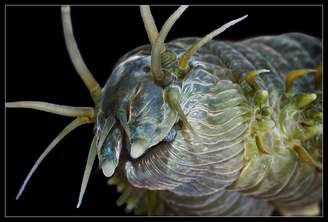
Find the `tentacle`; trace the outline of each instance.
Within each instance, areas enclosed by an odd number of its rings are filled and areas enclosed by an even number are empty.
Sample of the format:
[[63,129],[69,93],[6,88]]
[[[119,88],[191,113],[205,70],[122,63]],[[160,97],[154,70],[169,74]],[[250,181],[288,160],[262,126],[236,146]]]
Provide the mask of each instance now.
[[4,107],[11,108],[25,108],[38,110],[56,114],[59,115],[73,117],[88,117],[93,120],[94,113],[94,109],[91,107],[74,107],[63,105],[59,105],[45,102],[33,101],[18,101],[16,102],[7,102]]
[[245,80],[253,89],[254,90],[258,90],[260,88],[256,82],[254,78],[258,75],[262,73],[270,72],[270,70],[265,69],[261,69],[259,70],[255,70],[248,72],[245,76]]
[[71,60],[77,72],[90,92],[92,99],[96,102],[98,101],[101,91],[101,89],[98,83],[95,79],[92,74],[87,67],[81,55],[79,50],[74,36],[73,31],[70,13],[70,7],[68,6],[62,6],[61,8],[62,16],[62,20],[64,32],[65,41],[68,52]]
[[182,107],[180,106],[180,102],[181,92],[180,88],[175,86],[169,86],[164,89],[164,97],[165,101],[174,111],[178,113],[178,115],[184,126],[185,127],[196,137],[199,138],[199,141],[203,140],[199,137],[198,136],[188,121],[186,116],[183,111]]
[[286,79],[286,91],[287,95],[291,95],[292,93],[292,88],[294,80],[295,80],[300,77],[312,72],[316,72],[318,70],[310,69],[297,69],[288,73]]
[[164,75],[161,70],[161,61],[160,56],[161,58],[161,52],[163,51],[164,47],[164,42],[167,35],[174,24],[177,20],[187,8],[189,6],[180,6],[167,20],[164,24],[157,39],[156,40],[154,47],[152,47],[151,60],[151,65],[152,73],[156,82],[160,83],[164,80]]
[[196,43],[189,48],[182,56],[179,60],[179,68],[182,70],[188,70],[188,62],[189,60],[195,52],[205,44],[211,40],[216,36],[223,32],[228,28],[232,26],[246,18],[249,15],[246,15],[242,17],[229,22],[225,24],[224,25],[208,34]]
[[48,155],[50,151],[52,151],[55,146],[68,134],[75,129],[80,126],[89,123],[91,123],[90,119],[86,117],[78,117],[63,129],[57,136],[48,146],[45,150],[40,156],[35,163],[32,168],[29,172],[22,185],[20,188],[18,193],[16,197],[16,200],[19,199],[27,184],[33,174],[38,167],[46,156]]
[[80,191],[79,196],[78,202],[77,204],[77,208],[79,208],[82,202],[83,197],[86,190],[86,189],[89,179],[94,162],[97,154],[96,143],[96,137],[94,137],[91,144],[89,151],[84,173],[83,177]]
[[154,47],[155,42],[159,34],[153,17],[151,13],[151,11],[149,5],[140,5],[140,10],[144,25],[150,42],[151,46]]

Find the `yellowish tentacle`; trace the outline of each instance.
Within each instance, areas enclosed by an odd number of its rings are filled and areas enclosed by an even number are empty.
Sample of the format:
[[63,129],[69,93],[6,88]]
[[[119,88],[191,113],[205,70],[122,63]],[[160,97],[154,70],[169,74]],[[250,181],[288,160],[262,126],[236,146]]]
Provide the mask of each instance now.
[[291,95],[292,94],[292,90],[293,82],[298,78],[307,74],[311,72],[315,72],[317,70],[309,69],[297,69],[288,73],[286,79],[285,83],[286,91],[287,95]]
[[251,86],[253,90],[258,90],[260,88],[256,82],[255,79],[256,76],[262,73],[270,72],[270,70],[265,69],[261,69],[259,70],[255,70],[248,72],[245,76],[245,81]]
[[92,119],[94,115],[94,109],[91,107],[74,107],[63,105],[59,105],[45,102],[35,101],[18,101],[16,102],[7,102],[5,105],[6,108],[25,108],[38,110],[56,114],[59,115],[73,117],[88,117]]

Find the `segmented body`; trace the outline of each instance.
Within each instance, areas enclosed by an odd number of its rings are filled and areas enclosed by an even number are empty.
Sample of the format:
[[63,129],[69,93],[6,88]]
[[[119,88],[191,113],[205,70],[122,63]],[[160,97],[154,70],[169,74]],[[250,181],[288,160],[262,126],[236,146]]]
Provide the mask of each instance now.
[[74,38],[69,6],[62,6],[62,19],[66,46],[73,65],[89,92],[96,107],[72,107],[36,101],[22,101],[5,103],[7,108],[30,108],[76,118],[58,134],[36,161],[19,190],[16,199],[20,197],[33,173],[48,154],[68,133],[83,124],[95,123],[95,135],[91,144],[82,181],[77,207],[80,207],[96,156],[99,158],[99,166],[106,177],[110,177],[109,184],[116,184],[121,196],[117,201],[118,205],[127,204],[126,208],[138,214],[161,215],[250,215],[254,216],[271,215],[274,209],[278,209],[285,215],[316,215],[322,192],[322,133],[321,44],[319,39],[301,33],[290,33],[277,36],[268,36],[253,38],[238,42],[210,41],[228,28],[242,21],[247,15],[229,22],[200,39],[194,38],[185,38],[166,43],[165,39],[172,26],[188,6],[181,6],[171,15],[158,33],[149,6],[140,6],[140,11],[150,43],[129,52],[118,61],[106,85],[102,88],[84,63]]
[[[284,106],[285,84],[286,76],[290,71],[301,68],[316,68],[321,62],[321,40],[301,33],[289,33],[284,35],[259,37],[237,42],[212,41],[199,50],[192,59],[191,64],[192,70],[183,82],[177,82],[182,91],[181,105],[188,120],[195,132],[191,132],[177,122],[164,140],[151,148],[140,158],[133,160],[122,154],[115,176],[109,180],[111,184],[117,184],[123,193],[117,204],[122,205],[125,201],[129,210],[135,208],[136,213],[167,215],[270,215],[275,207],[286,210],[296,209],[321,201],[321,173],[311,164],[305,161],[293,147],[295,140],[300,141],[314,159],[321,160],[321,135],[306,140],[297,140],[288,131],[299,127],[297,120],[287,120],[287,131],[282,130],[280,118]],[[150,65],[149,47],[139,47],[121,59],[104,89],[103,98],[110,94],[109,88],[124,75],[136,79],[140,77],[151,78],[150,69],[144,68]],[[274,110],[267,118],[275,123],[268,128],[259,128],[263,116],[258,117],[258,107],[254,103],[254,95],[251,88],[245,81],[245,76],[249,71],[267,68],[270,72],[256,77],[256,81],[260,88],[267,90],[269,95],[266,105]],[[293,89],[294,94],[314,91],[313,76],[309,75],[296,80]],[[165,46],[179,55],[195,42],[197,38],[185,38],[170,42]],[[318,98],[312,106],[321,111],[322,107],[321,91],[317,91]],[[141,110],[145,113],[154,111],[149,103]],[[106,102],[102,102],[102,109],[106,112]]]

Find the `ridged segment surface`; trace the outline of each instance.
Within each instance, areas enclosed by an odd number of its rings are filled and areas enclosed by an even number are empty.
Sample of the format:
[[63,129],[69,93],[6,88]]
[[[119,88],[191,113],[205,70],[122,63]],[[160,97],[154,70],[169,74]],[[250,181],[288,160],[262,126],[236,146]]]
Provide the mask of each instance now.
[[264,201],[249,197],[243,195],[237,192],[230,192],[223,190],[221,190],[209,195],[204,195],[200,197],[186,196],[181,196],[168,192],[162,192],[159,194],[161,199],[163,199],[168,209],[175,215],[195,215],[200,216],[205,215],[236,216],[245,216],[249,215],[256,216],[272,215],[273,207],[268,203]]
[[[314,166],[306,162],[289,145],[280,131],[275,119],[275,128],[267,133],[258,133],[269,146],[269,153],[261,153],[245,161],[245,143],[250,141],[257,145],[253,136],[248,132],[255,107],[252,99],[248,96],[251,88],[245,81],[245,76],[248,72],[259,69],[269,69],[270,71],[254,78],[258,85],[269,92],[269,104],[274,110],[273,118],[278,118],[280,110],[280,97],[285,93],[285,78],[290,71],[300,68],[316,68],[321,62],[321,44],[319,39],[298,33],[289,33],[283,35],[258,37],[236,42],[211,41],[198,51],[191,62],[194,68],[182,85],[182,109],[195,132],[191,132],[178,122],[174,129],[175,139],[171,142],[163,142],[153,147],[140,159],[127,162],[125,168],[127,179],[133,186],[158,191],[153,197],[159,205],[158,214],[205,215],[269,215],[272,211],[272,205],[287,208],[304,206],[321,200],[322,186],[321,175]],[[313,74],[297,79],[293,87],[295,93],[314,91]],[[191,46],[198,38],[185,38],[172,41],[169,45],[184,50]],[[311,152],[320,152],[322,136],[318,136],[305,143],[306,149]],[[319,104],[323,99],[319,96]]]
[[200,67],[195,67],[191,75],[183,82],[182,89],[182,100],[181,104],[184,112],[194,132],[191,132],[183,126],[178,129],[175,139],[170,143],[163,143],[156,146],[142,158],[126,165],[127,177],[130,183],[136,186],[152,189],[170,190],[170,191],[178,194],[198,196],[211,193],[221,189],[235,181],[243,165],[243,143],[244,135],[247,130],[249,111],[248,107],[244,105],[246,101],[244,96],[240,92],[240,88],[235,84],[227,80],[221,80],[217,77],[207,72]]

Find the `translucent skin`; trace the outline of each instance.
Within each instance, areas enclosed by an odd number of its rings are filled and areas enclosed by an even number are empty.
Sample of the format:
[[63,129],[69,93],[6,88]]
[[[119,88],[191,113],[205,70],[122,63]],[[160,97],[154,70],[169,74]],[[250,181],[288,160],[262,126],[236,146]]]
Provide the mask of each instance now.
[[[150,63],[150,52],[147,46],[137,48],[120,59],[102,93],[102,102],[99,109],[104,118],[115,118],[125,136],[121,156],[116,145],[108,145],[106,149],[115,151],[120,157],[115,174],[110,181],[118,185],[123,193],[118,204],[126,202],[128,211],[135,208],[135,213],[169,215],[270,215],[275,206],[286,212],[297,209],[306,214],[302,207],[321,201],[321,173],[314,165],[307,161],[294,146],[303,146],[316,161],[321,161],[322,122],[317,122],[315,134],[311,127],[302,124],[306,110],[322,111],[321,89],[315,89],[312,75],[297,79],[293,87],[294,96],[288,98],[285,94],[285,78],[290,71],[301,68],[316,68],[321,62],[321,40],[299,33],[289,33],[278,36],[267,36],[249,39],[234,43],[230,42],[212,41],[199,50],[190,61],[191,71],[183,81],[175,79],[171,84],[181,89],[181,99],[180,104],[194,133],[187,129],[163,98],[163,90],[153,82],[149,67]],[[245,76],[249,71],[268,68],[270,72],[256,77],[256,82],[260,89],[268,90],[269,98],[259,105],[255,101],[256,93],[245,80]],[[180,56],[197,38],[176,39],[165,46]],[[315,92],[318,96],[314,102],[297,110],[293,105],[297,96],[305,92]],[[131,158],[132,143],[136,140],[141,140],[146,152],[138,158]],[[264,113],[264,107],[272,108],[272,113]],[[97,126],[102,125],[104,121],[97,121]],[[140,90],[140,84],[146,87]]]

